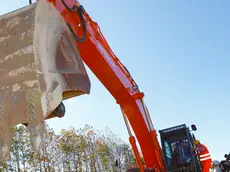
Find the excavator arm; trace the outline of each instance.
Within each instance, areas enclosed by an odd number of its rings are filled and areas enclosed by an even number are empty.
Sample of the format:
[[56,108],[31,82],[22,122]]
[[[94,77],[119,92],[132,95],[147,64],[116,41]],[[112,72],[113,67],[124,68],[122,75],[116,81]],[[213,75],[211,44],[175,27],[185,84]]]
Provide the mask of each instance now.
[[138,141],[147,167],[160,169],[164,170],[164,166],[160,147],[157,138],[156,131],[153,126],[149,113],[146,106],[143,101],[144,93],[140,92],[138,86],[126,68],[113,52],[100,30],[100,28],[96,22],[92,20],[83,7],[83,6],[73,0],[49,0],[60,12],[65,19],[74,35],[76,40],[76,44],[79,50],[81,57],[85,63],[107,89],[116,100],[119,105],[120,105],[130,137],[129,139],[133,149],[139,167],[143,170],[142,162],[135,142],[135,138],[132,134],[131,129],[133,130]]
[[[46,97],[48,97],[53,108],[59,106],[58,112],[62,108],[61,99],[61,92],[63,92],[62,99],[66,99],[83,94],[89,93],[89,81],[80,62],[73,58],[71,62],[76,62],[81,70],[78,71],[75,66],[69,63],[65,66],[62,64],[58,64],[58,60],[53,58],[65,58],[60,53],[56,46],[52,44],[59,39],[61,43],[58,46],[67,54],[71,55],[71,51],[77,57],[78,51],[83,61],[91,70],[111,94],[119,105],[121,109],[130,138],[129,139],[131,145],[138,165],[141,171],[145,170],[137,147],[136,138],[138,142],[147,168],[152,168],[165,172],[165,168],[160,146],[157,139],[157,135],[152,123],[148,110],[143,100],[145,94],[139,90],[138,86],[126,68],[113,52],[100,30],[100,27],[91,18],[80,3],[73,0],[46,0],[51,3],[57,10],[50,12],[47,5],[47,17],[45,20],[46,14],[43,14],[41,7],[36,10],[36,13],[41,13],[42,19],[32,11],[32,7],[27,9],[21,10],[22,14],[15,13],[7,15],[12,19],[6,20],[4,16],[1,21],[6,23],[5,35],[0,36],[4,51],[0,51],[5,58],[1,63],[10,65],[10,60],[21,54],[22,62],[25,58],[29,59],[26,61],[31,68],[20,67],[21,71],[16,71],[16,75],[29,79],[33,78],[38,84],[34,86],[32,90],[27,83],[28,94],[24,95],[24,92],[20,92],[20,88],[16,87],[15,94],[11,91],[10,95],[18,94],[22,97],[26,96],[25,103],[22,105],[26,107],[45,105],[39,102],[43,98],[38,90],[46,90]],[[24,27],[19,26],[15,30],[22,33],[20,39],[27,40],[20,46],[26,46],[23,44],[33,45],[34,49],[16,51],[11,55],[7,55],[9,47],[7,41],[11,40],[12,48],[14,44],[15,34],[9,35],[9,29],[14,29],[23,15],[25,15],[23,19],[24,26],[28,24],[32,29],[28,34],[28,39],[25,38],[25,34]],[[18,86],[19,80],[14,84],[13,76],[9,76],[9,73],[4,73],[2,80],[6,79],[6,84],[9,84],[9,77],[13,87]],[[71,42],[71,38],[67,36],[70,31],[75,41],[75,47],[64,47],[63,41]],[[38,108],[37,114],[43,113],[46,114],[43,109],[48,107],[43,106]],[[51,115],[44,115],[46,119],[58,116],[51,113]],[[25,72],[23,76],[19,75],[22,70],[27,69],[30,75]],[[38,70],[33,68],[33,72],[31,75],[32,65],[37,66]],[[53,62],[60,66],[62,68],[56,69]],[[35,23],[30,23],[30,18],[34,18]],[[46,113],[56,112],[52,108]],[[61,24],[62,20],[59,15],[64,19],[65,24]],[[37,102],[33,104],[34,98],[31,96],[35,96]],[[51,89],[53,97],[49,98],[50,91]],[[48,22],[48,26],[44,27],[42,24]],[[13,18],[11,16],[18,14],[20,16]],[[15,66],[20,64],[12,63],[11,67]],[[66,35],[66,40],[59,38]],[[32,53],[35,60],[31,61]],[[14,48],[20,48],[19,45],[15,45]],[[42,39],[39,35],[40,32],[43,36]],[[34,14],[27,15],[30,11]],[[68,31],[63,32],[68,26]],[[38,120],[43,120],[40,115]],[[32,121],[28,119],[24,123]],[[29,34],[33,31],[35,35]],[[69,91],[72,89],[76,90],[73,92]],[[33,4],[31,0],[28,3]],[[48,3],[45,0],[39,0]],[[30,56],[26,56],[27,52]],[[2,94],[6,91],[2,90]],[[11,99],[9,97],[9,105]],[[55,15],[57,20],[54,20]],[[42,85],[40,83],[47,83]],[[48,39],[49,36],[52,40]],[[47,61],[48,65],[44,62]],[[59,72],[62,74],[57,74]],[[8,88],[3,88],[9,90]]]

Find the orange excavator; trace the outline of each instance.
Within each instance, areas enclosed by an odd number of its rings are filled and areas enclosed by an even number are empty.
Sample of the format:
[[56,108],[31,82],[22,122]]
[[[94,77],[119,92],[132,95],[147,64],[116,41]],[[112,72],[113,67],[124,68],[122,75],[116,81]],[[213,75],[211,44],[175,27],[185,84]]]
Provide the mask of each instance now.
[[[147,108],[143,100],[145,94],[139,90],[138,86],[127,69],[112,51],[96,22],[92,20],[82,5],[74,0],[40,0],[35,2],[29,1],[28,6],[16,10],[0,16],[0,123],[0,139],[4,140],[0,144],[0,149],[1,159],[6,158],[10,150],[9,145],[12,140],[12,127],[18,124],[23,124],[27,126],[30,133],[32,144],[34,148],[38,147],[44,132],[44,120],[64,116],[65,107],[62,101],[77,96],[90,93],[90,81],[85,69],[84,64],[86,64],[116,100],[121,109],[129,135],[129,140],[135,156],[139,171],[143,172],[149,169],[153,171],[173,171],[169,163],[173,158],[167,154],[175,146],[177,141],[185,141],[193,148],[193,138],[189,129],[184,125],[174,127],[160,131],[162,147],[162,149],[157,139],[157,134],[152,122]],[[145,164],[144,166],[136,142],[137,138]],[[195,160],[195,156],[190,156],[194,165]]]

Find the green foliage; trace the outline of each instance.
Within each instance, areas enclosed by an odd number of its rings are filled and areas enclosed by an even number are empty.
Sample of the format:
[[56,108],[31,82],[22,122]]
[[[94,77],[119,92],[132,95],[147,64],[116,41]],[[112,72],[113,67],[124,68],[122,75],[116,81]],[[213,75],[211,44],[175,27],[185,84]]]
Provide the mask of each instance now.
[[[5,162],[0,162],[0,171],[19,171],[17,172],[25,171],[44,171],[48,172],[63,171],[77,171],[81,172],[86,171],[94,172],[99,171],[118,171],[129,168],[132,165],[136,165],[135,159],[131,148],[128,143],[124,142],[115,135],[107,128],[103,131],[97,131],[91,126],[87,125],[82,129],[77,130],[71,127],[60,132],[60,134],[56,134],[46,123],[46,130],[42,144],[37,152],[31,152],[29,136],[27,129],[24,125],[20,125],[14,128],[14,135],[11,153],[9,159]],[[115,166],[115,162],[118,158],[119,162],[119,169]]]

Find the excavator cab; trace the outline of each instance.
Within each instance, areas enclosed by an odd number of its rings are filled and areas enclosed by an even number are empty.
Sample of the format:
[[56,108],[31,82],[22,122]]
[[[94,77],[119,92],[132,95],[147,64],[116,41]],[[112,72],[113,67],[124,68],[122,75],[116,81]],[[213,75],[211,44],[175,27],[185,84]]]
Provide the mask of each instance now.
[[[183,124],[181,125],[180,125],[164,129],[159,131],[160,135],[161,142],[164,159],[167,172],[177,172],[181,171],[192,172],[201,172],[201,166],[198,157],[194,156],[191,150],[194,146],[193,141],[195,140],[195,136],[194,135],[188,127],[184,124]],[[192,130],[196,131],[196,126],[192,124]]]

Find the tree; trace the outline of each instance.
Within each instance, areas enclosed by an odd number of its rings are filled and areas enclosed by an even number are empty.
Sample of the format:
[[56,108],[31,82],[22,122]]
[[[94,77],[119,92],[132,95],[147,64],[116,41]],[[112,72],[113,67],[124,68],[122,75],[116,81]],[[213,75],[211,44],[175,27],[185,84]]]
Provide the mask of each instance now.
[[13,142],[11,151],[10,156],[10,160],[8,163],[9,168],[12,170],[20,172],[21,170],[25,171],[29,169],[29,165],[28,163],[29,159],[28,159],[30,152],[30,144],[29,135],[26,129],[23,125],[18,125],[20,126],[16,126],[13,128],[14,130]]
[[[16,171],[20,172],[33,171],[49,172],[62,171],[77,171],[81,172],[86,171],[92,172],[103,171],[120,171],[136,164],[130,145],[124,142],[107,128],[104,130],[96,130],[91,126],[87,125],[83,128],[77,130],[72,127],[68,129],[64,129],[57,135],[46,123],[46,131],[40,147],[38,151],[33,152],[31,148],[28,130],[25,126],[21,125],[14,127],[14,132],[12,148],[9,159],[5,162],[0,163],[0,171]],[[116,168],[115,160],[119,160],[119,168]]]

